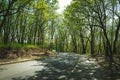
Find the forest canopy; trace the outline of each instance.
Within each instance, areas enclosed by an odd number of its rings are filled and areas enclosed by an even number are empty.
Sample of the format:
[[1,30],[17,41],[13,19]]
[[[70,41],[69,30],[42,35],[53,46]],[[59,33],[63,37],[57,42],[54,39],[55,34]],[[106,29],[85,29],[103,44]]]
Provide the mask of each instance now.
[[82,54],[90,53],[92,56],[100,54],[104,54],[106,58],[107,56],[112,62],[113,60],[113,55],[116,54],[120,54],[120,32],[119,34],[120,28],[120,1],[118,0],[72,0],[71,4],[67,6],[63,13],[64,14],[60,14],[55,11],[59,8],[58,5],[58,0],[6,0],[1,0],[0,3],[0,43],[1,47],[5,45],[6,46],[8,46],[14,44],[30,44],[37,45],[41,48],[44,49],[55,50],[58,52],[73,52],[77,53]]

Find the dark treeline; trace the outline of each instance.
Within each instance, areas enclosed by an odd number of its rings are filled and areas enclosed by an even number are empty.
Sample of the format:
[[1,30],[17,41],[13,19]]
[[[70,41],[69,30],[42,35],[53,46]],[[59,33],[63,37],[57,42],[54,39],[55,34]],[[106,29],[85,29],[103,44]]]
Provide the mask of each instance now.
[[51,50],[55,50],[61,52],[73,52],[81,54],[91,53],[92,56],[102,54],[104,54],[107,59],[108,57],[110,61],[113,62],[113,55],[116,54],[120,54],[120,37],[119,39],[120,33],[119,34],[120,28],[120,5],[119,0],[73,0],[69,6],[64,10],[64,14],[59,14],[55,11],[58,9],[58,1],[56,0],[0,0],[0,44],[2,45],[21,44],[31,44],[38,45],[42,48]]

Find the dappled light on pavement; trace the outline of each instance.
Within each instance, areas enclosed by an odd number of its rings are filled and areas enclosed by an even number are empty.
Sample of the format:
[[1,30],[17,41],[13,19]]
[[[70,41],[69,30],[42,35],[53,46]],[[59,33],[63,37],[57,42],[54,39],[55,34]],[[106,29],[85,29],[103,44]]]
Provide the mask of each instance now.
[[[79,54],[73,54],[63,53],[59,53],[56,57],[52,57],[42,60],[42,63],[46,63],[44,65],[44,69],[40,71],[38,71],[40,70],[36,71],[36,74],[32,76],[26,78],[18,77],[13,78],[12,80],[104,80],[103,74],[102,71],[96,62],[92,60],[88,60],[88,57],[77,55]],[[35,65],[37,66],[41,66],[41,64],[37,64],[39,65]],[[38,61],[39,63],[39,60]]]

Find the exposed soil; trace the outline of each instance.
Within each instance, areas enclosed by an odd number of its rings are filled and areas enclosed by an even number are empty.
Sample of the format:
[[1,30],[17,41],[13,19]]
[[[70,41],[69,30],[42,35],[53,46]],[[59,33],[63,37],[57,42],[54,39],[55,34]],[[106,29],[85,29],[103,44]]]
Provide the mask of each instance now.
[[38,56],[54,56],[54,53],[53,52],[48,50],[44,50],[36,48],[22,49],[23,48],[19,49],[7,48],[0,48],[0,59],[13,59],[21,57],[24,58],[25,57]]
[[23,48],[19,49],[7,48],[0,48],[0,64],[6,64],[20,62],[27,61],[35,59],[43,58],[44,57],[55,56],[55,53],[51,51],[47,50],[43,50],[38,48],[34,48],[24,49]]

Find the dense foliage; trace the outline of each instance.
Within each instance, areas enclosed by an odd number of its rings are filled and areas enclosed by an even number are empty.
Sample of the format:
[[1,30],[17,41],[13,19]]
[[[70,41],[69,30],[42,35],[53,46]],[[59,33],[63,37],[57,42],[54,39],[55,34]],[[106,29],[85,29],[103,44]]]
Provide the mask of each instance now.
[[[0,42],[1,44],[10,45],[15,43],[24,44],[36,44],[42,47],[46,46],[46,42],[47,43],[49,42],[48,38],[50,38],[49,35],[49,34],[53,32],[51,32],[51,28],[53,23],[52,23],[55,19],[56,15],[57,16],[55,11],[57,8],[57,0],[27,0],[21,1],[23,0],[1,0],[0,3],[0,36]],[[47,36],[49,37],[44,37]]]
[[37,45],[41,48],[46,49],[53,50],[53,49],[60,52],[73,52],[81,54],[91,53],[92,56],[100,54],[105,54],[105,57],[110,59],[111,63],[113,60],[113,55],[115,54],[119,54],[120,52],[119,47],[120,49],[120,40],[119,36],[120,36],[119,30],[120,26],[120,4],[119,0],[73,0],[69,6],[64,10],[64,14],[59,14],[55,11],[58,9],[58,1],[56,0],[23,0],[1,0],[0,3],[0,45],[4,45],[7,46],[15,44],[33,44]]

